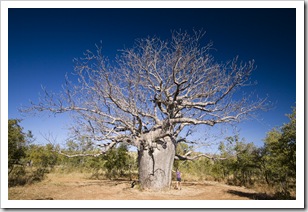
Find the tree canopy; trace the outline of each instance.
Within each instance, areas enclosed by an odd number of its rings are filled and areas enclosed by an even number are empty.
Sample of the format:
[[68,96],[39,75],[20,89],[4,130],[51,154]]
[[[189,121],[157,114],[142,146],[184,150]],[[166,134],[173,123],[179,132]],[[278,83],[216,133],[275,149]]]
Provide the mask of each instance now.
[[253,84],[250,79],[251,73],[255,68],[253,60],[241,63],[237,57],[225,63],[217,63],[211,55],[212,43],[201,45],[204,31],[195,31],[191,34],[180,31],[173,31],[170,40],[162,40],[157,37],[150,37],[143,39],[136,39],[134,47],[121,50],[119,55],[114,60],[110,60],[103,55],[101,46],[97,46],[96,53],[88,50],[84,53],[84,57],[75,60],[75,69],[74,73],[77,77],[77,81],[70,81],[67,76],[63,91],[60,95],[46,91],[39,103],[34,103],[23,111],[48,111],[54,113],[72,112],[76,119],[72,132],[77,136],[85,136],[104,143],[102,152],[106,152],[117,143],[124,142],[136,146],[139,150],[141,145],[147,148],[151,148],[164,143],[163,139],[169,137],[174,140],[184,128],[197,125],[206,125],[213,126],[219,123],[238,122],[264,107],[265,100],[238,92],[241,87]]
[[296,180],[296,110],[294,107],[292,114],[288,114],[290,122],[283,125],[280,129],[275,128],[270,131],[267,135],[264,141],[265,142],[263,152],[264,174],[268,183],[277,186],[283,195],[289,195],[289,188],[295,184]]
[[32,134],[30,130],[27,135],[25,132],[24,134],[23,129],[20,125],[20,120],[16,119],[9,119],[8,122],[8,166],[10,170],[12,168],[14,164],[19,164],[21,163],[21,159],[26,156],[25,149],[26,143],[31,137],[32,139]]
[[[171,175],[174,159],[187,160],[194,159],[187,153],[183,155],[176,155],[176,148],[179,142],[187,142],[186,138],[180,138],[179,135],[184,129],[198,125],[204,125],[213,126],[220,123],[231,123],[241,121],[264,107],[266,99],[262,99],[238,92],[242,87],[254,84],[250,80],[252,72],[255,68],[254,61],[240,62],[237,57],[225,63],[217,63],[211,54],[212,42],[205,45],[201,42],[204,35],[204,31],[195,31],[191,34],[180,31],[173,31],[170,40],[163,40],[155,36],[136,40],[134,47],[121,50],[120,54],[114,60],[110,60],[102,54],[102,46],[97,46],[96,52],[86,51],[83,58],[76,59],[74,73],[78,80],[71,80],[67,77],[62,93],[56,94],[46,91],[39,103],[34,103],[24,111],[48,111],[55,114],[68,112],[72,113],[75,119],[72,131],[77,138],[85,137],[100,143],[101,152],[91,155],[98,156],[104,154],[119,143],[126,143],[137,147],[138,151],[139,179],[143,187],[159,189],[169,187],[171,183]],[[81,153],[73,156],[89,155]],[[203,154],[199,156],[210,157]]]

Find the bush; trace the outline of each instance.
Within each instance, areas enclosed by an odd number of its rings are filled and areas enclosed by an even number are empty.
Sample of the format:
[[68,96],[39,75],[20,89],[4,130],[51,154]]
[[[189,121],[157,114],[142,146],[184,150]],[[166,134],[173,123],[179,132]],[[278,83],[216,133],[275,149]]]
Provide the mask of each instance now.
[[135,162],[134,158],[128,153],[128,146],[122,143],[121,142],[120,146],[109,151],[103,158],[106,162],[105,161],[104,166],[106,169],[106,176],[110,179],[119,177],[123,177],[125,176],[125,172],[129,170],[130,172],[130,179],[131,177],[131,170],[133,169],[133,165]]
[[27,182],[26,172],[24,167],[22,166],[14,166],[9,174],[8,179],[8,185],[9,187],[21,185],[25,185]]
[[48,172],[46,169],[41,168],[33,169],[28,167],[20,166],[15,166],[9,175],[8,181],[8,185],[9,187],[18,186],[23,186],[27,184],[31,184],[33,183],[42,181],[45,177]]

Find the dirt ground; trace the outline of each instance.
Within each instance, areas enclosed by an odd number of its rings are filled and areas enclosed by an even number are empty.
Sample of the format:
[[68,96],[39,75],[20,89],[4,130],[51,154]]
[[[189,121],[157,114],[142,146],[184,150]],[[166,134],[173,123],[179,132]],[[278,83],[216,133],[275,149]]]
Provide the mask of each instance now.
[[[131,188],[131,181],[119,180],[115,181],[105,180],[92,180],[82,174],[49,174],[44,181],[30,185],[13,187],[9,188],[9,199],[12,200],[240,200],[263,199],[269,199],[266,195],[258,193],[252,190],[242,187],[231,186],[216,182],[211,181],[197,182],[182,182],[182,190],[177,190],[173,188],[163,191],[141,191],[137,187]],[[173,186],[176,184],[173,181]]]

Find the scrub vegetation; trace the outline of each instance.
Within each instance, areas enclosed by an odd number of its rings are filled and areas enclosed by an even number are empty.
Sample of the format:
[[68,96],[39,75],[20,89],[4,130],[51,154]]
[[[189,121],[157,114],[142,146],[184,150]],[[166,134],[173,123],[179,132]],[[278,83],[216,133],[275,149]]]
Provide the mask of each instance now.
[[[176,160],[173,164],[173,170],[179,168],[182,174],[183,184],[183,191],[176,192],[186,192],[182,198],[194,199],[192,194],[197,194],[198,190],[204,192],[198,198],[210,199],[217,198],[236,199],[235,196],[240,196],[250,199],[295,199],[296,179],[296,111],[294,107],[292,114],[288,115],[290,121],[282,126],[269,131],[265,137],[263,147],[258,147],[236,135],[224,139],[219,146],[219,154],[208,157],[201,157],[195,160]],[[32,133],[23,131],[19,120],[9,120],[8,143],[9,147],[8,162],[8,174],[9,198],[14,199],[23,198],[27,199],[30,197],[17,196],[18,190],[26,189],[22,191],[27,193],[29,188],[37,188],[41,186],[52,185],[56,182],[60,182],[65,176],[75,182],[81,179],[82,184],[102,186],[109,186],[108,189],[133,190],[128,194],[135,195],[136,199],[145,199],[137,192],[143,192],[148,198],[157,199],[161,198],[141,188],[138,183],[138,157],[137,152],[130,151],[126,143],[120,143],[104,154],[97,156],[81,157],[67,157],[67,155],[94,155],[100,150],[92,145],[91,140],[84,138],[78,141],[68,140],[65,147],[50,144],[42,145],[35,144]],[[194,152],[192,146],[186,143],[181,143],[177,146],[176,154],[188,156],[192,158],[199,156],[201,152]],[[229,195],[215,195],[215,189],[209,190],[204,188],[210,185],[213,187],[217,186],[217,192],[224,192]],[[172,176],[172,184],[169,190],[164,190],[166,196],[172,191],[176,176]],[[119,199],[134,199],[134,196],[118,196]],[[212,192],[213,197],[206,196],[205,191]],[[92,196],[84,197],[78,196],[77,199],[88,199]],[[78,182],[75,186],[69,185],[77,189],[81,188]],[[223,185],[232,186],[225,190]],[[172,199],[172,197],[160,196],[163,198]],[[45,197],[50,192],[47,188]],[[252,190],[238,190],[244,188]],[[69,199],[63,195],[62,199]],[[111,199],[105,196],[100,198]],[[62,198],[56,196],[52,198]],[[117,199],[116,195],[112,199]]]

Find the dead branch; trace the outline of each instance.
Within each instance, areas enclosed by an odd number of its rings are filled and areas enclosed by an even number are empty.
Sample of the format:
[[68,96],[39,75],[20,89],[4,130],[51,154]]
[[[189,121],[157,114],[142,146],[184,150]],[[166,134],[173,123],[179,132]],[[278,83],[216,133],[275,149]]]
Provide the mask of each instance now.
[[[122,50],[121,55],[111,62],[101,54],[102,47],[97,47],[96,53],[89,50],[84,53],[85,57],[75,60],[74,76],[78,79],[71,80],[67,77],[61,93],[57,94],[43,89],[43,95],[38,103],[31,102],[31,106],[22,109],[23,112],[39,112],[46,111],[54,114],[63,113],[69,113],[75,118],[74,122],[76,125],[73,132],[76,136],[84,136],[104,143],[112,141],[125,142],[138,147],[141,141],[146,142],[148,146],[166,136],[171,136],[173,142],[186,126],[203,125],[213,126],[220,123],[231,123],[238,122],[264,107],[266,99],[254,99],[249,95],[239,95],[239,89],[248,85],[252,85],[250,78],[252,72],[255,68],[253,60],[245,63],[239,61],[238,57],[224,64],[215,62],[211,55],[212,43],[200,47],[200,41],[204,34],[201,30],[190,35],[186,32],[173,32],[171,40],[167,42],[155,37],[142,39],[138,39],[132,48]],[[181,159],[192,160],[193,158],[177,156]],[[199,155],[198,157],[211,157],[207,155]],[[105,151],[112,147],[106,146]],[[232,98],[236,94],[237,99]]]
[[103,155],[107,152],[103,152],[94,154],[87,154],[89,153],[83,154],[76,154],[72,155],[66,154],[60,151],[57,152],[57,153],[65,156],[69,158],[78,157],[86,157],[88,156],[97,157],[101,155]]
[[212,156],[205,154],[200,154],[196,156],[190,157],[189,154],[191,153],[190,151],[188,155],[187,153],[183,156],[177,154],[176,156],[175,154],[175,160],[188,160],[193,161],[191,160],[196,160],[201,157],[205,157],[214,161],[217,160],[225,160],[228,158],[224,158]]

